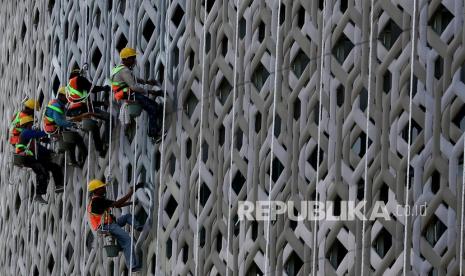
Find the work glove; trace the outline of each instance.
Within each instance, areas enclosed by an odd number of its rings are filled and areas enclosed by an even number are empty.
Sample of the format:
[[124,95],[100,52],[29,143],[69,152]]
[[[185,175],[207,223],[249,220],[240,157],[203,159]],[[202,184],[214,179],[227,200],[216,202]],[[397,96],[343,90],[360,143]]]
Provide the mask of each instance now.
[[139,183],[135,185],[135,189],[136,191],[141,188],[145,188],[143,187],[145,186],[143,182]]
[[107,85],[105,87],[104,85],[104,90],[102,91],[106,92],[110,92],[111,91],[111,87]]
[[163,95],[163,91],[159,90],[149,90],[148,92],[152,95],[154,95],[156,97],[162,97]]

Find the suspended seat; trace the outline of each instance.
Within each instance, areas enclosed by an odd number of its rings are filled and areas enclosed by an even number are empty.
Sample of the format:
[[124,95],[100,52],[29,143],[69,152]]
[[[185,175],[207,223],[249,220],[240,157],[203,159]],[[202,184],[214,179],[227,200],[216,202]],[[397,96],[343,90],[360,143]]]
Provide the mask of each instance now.
[[127,102],[126,100],[127,106],[127,111],[129,115],[133,118],[137,117],[141,115],[142,109],[141,105],[133,101],[128,100]]
[[65,142],[63,139],[63,137],[60,137],[57,142],[56,149],[57,152],[60,153],[64,153],[68,150],[71,150],[73,145],[72,143]]
[[99,229],[97,232],[98,235],[103,236],[104,240],[104,247],[107,257],[113,258],[114,257],[118,257],[119,253],[122,249],[121,248],[117,243],[115,238],[110,234],[110,232],[105,230]]
[[98,122],[96,120],[88,118],[86,118],[81,121],[82,127],[81,125],[82,130],[87,131],[85,132],[90,132],[98,128]]
[[75,131],[63,131],[62,133],[63,141],[67,143],[74,144],[76,143],[79,138],[79,134]]

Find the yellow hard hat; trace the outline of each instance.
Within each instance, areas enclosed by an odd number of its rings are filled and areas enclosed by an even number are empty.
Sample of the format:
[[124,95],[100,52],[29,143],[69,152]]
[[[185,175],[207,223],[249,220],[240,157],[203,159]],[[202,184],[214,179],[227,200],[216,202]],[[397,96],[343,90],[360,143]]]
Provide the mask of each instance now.
[[135,56],[137,55],[136,50],[133,48],[126,47],[122,49],[120,53],[120,58],[123,59],[124,59]]
[[66,95],[66,91],[64,86],[62,86],[58,89],[58,93],[61,94],[62,94]]
[[90,181],[88,185],[88,191],[91,192],[92,192],[99,188],[106,186],[106,184],[100,180],[96,179],[94,179]]
[[29,99],[24,102],[24,106],[30,109],[32,109],[39,110],[40,106],[39,102],[32,99]]
[[30,122],[34,122],[32,121],[34,120],[32,116],[25,116],[21,118],[20,119],[20,126],[22,126]]

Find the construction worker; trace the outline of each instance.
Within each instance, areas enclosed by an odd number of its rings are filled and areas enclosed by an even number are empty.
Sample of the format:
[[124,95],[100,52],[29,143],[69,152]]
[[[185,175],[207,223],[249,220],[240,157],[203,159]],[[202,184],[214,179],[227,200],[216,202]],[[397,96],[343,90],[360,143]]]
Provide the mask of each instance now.
[[[116,219],[111,213],[111,208],[121,208],[133,204],[129,201],[133,193],[133,189],[130,187],[129,192],[121,198],[115,201],[110,200],[106,198],[106,184],[100,180],[95,179],[88,182],[88,189],[90,200],[87,207],[87,212],[90,225],[94,232],[99,230],[105,232],[107,231],[116,239],[118,244],[122,249],[125,256],[126,265],[130,270],[131,246],[131,236],[122,228],[127,224],[132,225],[132,214],[128,213]],[[140,270],[142,266],[141,259],[135,252],[134,246],[132,249],[132,271],[135,272]],[[133,226],[138,231],[142,231],[143,227],[136,219]],[[143,187],[142,183],[136,185],[136,190]]]
[[63,192],[63,175],[61,167],[51,161],[52,152],[40,144],[37,140],[46,138],[47,134],[43,131],[36,130],[32,129],[33,123],[33,116],[27,116],[20,119],[20,126],[23,130],[20,135],[19,141],[16,145],[16,154],[26,156],[27,158],[23,165],[33,170],[37,178],[36,195],[34,200],[42,204],[46,204],[48,202],[42,197],[46,192],[49,180],[49,174],[51,171],[55,184],[55,192],[59,193]]
[[157,82],[152,80],[146,81],[135,77],[133,73],[133,69],[136,64],[136,56],[137,54],[135,49],[126,47],[120,51],[121,64],[117,66],[112,70],[110,79],[115,98],[117,101],[124,100],[132,100],[139,104],[147,113],[149,118],[148,129],[148,136],[158,141],[161,136],[161,122],[163,109],[155,101],[144,95],[149,93],[155,95],[155,97],[162,96],[161,90],[148,90],[136,83],[153,85],[157,85]]
[[[73,128],[77,128],[77,124],[73,122],[66,119],[66,106],[67,102],[65,87],[60,87],[58,93],[57,99],[52,99],[47,106],[43,118],[44,128],[45,132],[49,134],[53,134],[58,133],[64,129]],[[77,132],[75,142],[79,150],[79,161],[76,161],[75,147],[73,146],[70,151],[69,161],[69,165],[82,167],[87,157],[87,148],[81,136]]]
[[21,117],[22,118],[28,116],[33,116],[34,114],[34,110],[39,110],[40,106],[39,102],[32,99],[27,99],[23,104],[23,108],[22,110],[15,113],[10,123],[9,134],[9,141],[11,145],[15,146],[19,141],[19,137],[21,133],[22,129],[19,126]]
[[[91,102],[89,98],[90,93],[105,92],[110,92],[111,90],[110,86],[92,86],[92,84],[82,73],[81,69],[77,67],[72,70],[67,87],[69,106],[66,115],[70,117],[75,117],[80,116],[86,113],[100,119],[104,120],[105,124],[105,131],[103,135],[108,141],[109,125],[109,114],[97,108],[95,105],[105,105],[105,102]],[[105,157],[105,152],[104,145],[100,136],[100,132],[98,128],[92,129],[92,136],[96,149],[101,157]]]

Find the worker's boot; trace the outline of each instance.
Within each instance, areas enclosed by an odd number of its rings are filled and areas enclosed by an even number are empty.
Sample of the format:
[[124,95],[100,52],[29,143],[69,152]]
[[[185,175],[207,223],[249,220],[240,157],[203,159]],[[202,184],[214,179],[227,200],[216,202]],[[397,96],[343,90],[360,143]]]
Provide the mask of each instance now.
[[34,201],[40,204],[48,204],[48,202],[44,199],[42,195],[36,194],[34,198]]

